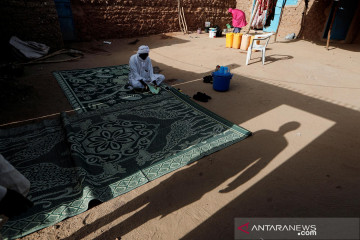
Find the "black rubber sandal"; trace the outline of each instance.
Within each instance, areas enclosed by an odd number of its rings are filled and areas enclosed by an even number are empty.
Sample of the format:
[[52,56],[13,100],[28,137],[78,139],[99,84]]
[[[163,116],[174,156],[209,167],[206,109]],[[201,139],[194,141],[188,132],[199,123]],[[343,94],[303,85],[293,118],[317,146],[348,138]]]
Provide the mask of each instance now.
[[207,98],[202,95],[198,93],[194,95],[193,98],[194,99],[198,101],[204,102],[208,102],[208,98]]

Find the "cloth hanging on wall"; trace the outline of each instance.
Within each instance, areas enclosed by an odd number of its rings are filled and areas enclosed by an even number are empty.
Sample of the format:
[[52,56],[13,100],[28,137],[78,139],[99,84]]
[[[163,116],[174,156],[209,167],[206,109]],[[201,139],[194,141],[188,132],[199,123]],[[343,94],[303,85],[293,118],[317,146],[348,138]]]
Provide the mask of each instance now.
[[253,19],[251,23],[251,27],[254,29],[261,29],[265,26],[269,26],[274,17],[276,3],[275,0],[257,0],[256,5],[255,3],[256,9],[253,9],[254,18]]

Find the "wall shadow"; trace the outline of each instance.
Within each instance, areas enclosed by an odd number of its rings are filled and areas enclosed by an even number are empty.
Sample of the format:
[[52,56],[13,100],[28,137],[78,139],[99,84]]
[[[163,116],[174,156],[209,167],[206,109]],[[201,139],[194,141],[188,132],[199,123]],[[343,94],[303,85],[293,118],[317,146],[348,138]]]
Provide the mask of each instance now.
[[[200,103],[205,107],[236,124],[240,124],[255,118],[280,106],[285,105],[334,122],[333,126],[316,138],[279,167],[221,209],[182,238],[187,239],[234,239],[234,217],[358,217],[360,213],[360,177],[359,173],[360,140],[359,111],[335,104],[250,78],[234,74],[229,92],[221,93],[212,90],[212,85],[193,80],[200,79],[209,72],[196,73],[174,68],[162,63],[153,62],[153,66],[159,66],[167,77],[169,72],[174,76],[189,79],[180,86],[184,93],[190,95],[194,92],[201,90],[212,96],[210,103]],[[163,217],[199,199],[206,193],[217,187],[226,180],[252,165],[247,173],[237,178],[218,194],[225,194],[237,188],[250,179],[271,162],[274,157],[289,145],[283,137],[284,132],[272,132],[262,127],[262,131],[258,131],[251,137],[198,161],[189,167],[179,171],[158,185],[105,216],[85,226],[65,239],[75,239],[88,236],[91,227],[98,229],[122,215],[142,207],[143,209],[100,235],[97,239],[111,239],[127,233],[149,220],[159,216]],[[34,84],[42,84],[35,80],[39,75],[44,79],[52,79],[51,70],[84,68],[128,63],[129,54],[113,59],[106,59],[94,56],[90,62],[67,63],[60,65],[48,65],[45,72],[26,77]],[[55,102],[65,98],[60,88],[57,95],[48,96],[48,102]],[[16,109],[18,116],[23,116],[24,105]],[[60,104],[46,110],[64,110]],[[284,125],[285,130],[290,131],[296,128]],[[57,84],[55,80],[50,80],[52,84]],[[298,122],[296,116],[291,121]],[[42,85],[44,90],[48,85]]]
[[[146,206],[127,219],[94,239],[111,239],[115,236],[122,236],[152,219],[158,217],[164,217],[175,211],[180,209],[189,204],[202,198],[203,195],[212,190],[231,177],[244,170],[246,170],[226,188],[221,191],[225,193],[231,191],[253,177],[260,171],[278,154],[288,145],[286,140],[284,134],[295,130],[301,125],[297,122],[290,122],[280,127],[279,131],[276,132],[264,129],[255,133],[256,137],[247,139],[238,145],[237,149],[233,148],[239,157],[235,159],[222,159],[218,161],[208,162],[210,161],[196,163],[185,169],[174,173],[171,177],[145,193],[122,206],[105,216],[85,226],[64,240],[77,239],[85,238],[92,230],[116,220],[120,216],[132,212],[144,206]],[[263,146],[272,141],[272,148],[263,148],[246,155],[246,157],[242,157],[240,153],[245,152],[258,146]],[[244,169],[250,165],[250,168]]]
[[[360,132],[360,128],[357,123],[360,118],[360,113],[354,110],[274,86],[248,79],[242,78],[242,87],[236,85],[232,90],[241,89],[243,101],[251,105],[242,104],[237,111],[247,113],[245,118],[240,112],[237,116],[230,117],[230,110],[221,111],[222,116],[229,115],[228,119],[240,123],[273,109],[282,104],[287,105],[335,122],[336,124],[325,132],[296,154],[290,158],[282,165],[248,190],[240,195],[182,238],[183,239],[234,239],[234,218],[245,217],[358,217],[360,213],[360,207],[358,203],[360,199],[360,178],[357,173],[360,168],[359,156],[360,150],[356,147],[360,142],[357,136]],[[245,89],[255,88],[261,97],[257,99],[250,94],[246,94]],[[245,155],[251,155],[250,151],[258,151],[257,147],[248,151]],[[272,142],[259,148],[272,146]],[[235,97],[234,101],[241,101]],[[230,103],[225,101],[224,105]]]
[[[242,123],[283,105],[292,107],[324,119],[332,120],[336,124],[320,135],[276,169],[186,235],[183,239],[232,239],[234,232],[233,226],[235,217],[356,217],[360,215],[360,191],[360,176],[358,175],[360,150],[356,146],[360,145],[358,119],[360,119],[360,112],[289,90],[235,74],[229,92],[219,93],[212,90],[211,85],[198,81],[181,85],[185,93],[205,89],[212,97],[211,103],[201,103],[208,109],[235,123]],[[288,145],[283,136],[285,132],[294,131],[299,125],[294,115],[293,121],[282,126],[277,133],[265,129],[255,132],[254,136],[204,158],[188,168],[178,171],[155,187],[103,217],[77,231],[65,239],[73,239],[85,237],[91,233],[90,229],[99,228],[136,209],[143,208],[122,222],[102,233],[94,239],[107,239],[122,236],[152,219],[166,216],[177,210],[198,200],[206,193],[214,189],[228,179],[243,171],[241,175],[233,180],[226,188],[220,190],[219,194],[225,194],[234,190],[251,179]],[[193,74],[185,71],[173,69],[178,75]],[[195,74],[193,80],[204,74]],[[154,61],[153,65],[160,65]],[[162,66],[168,69],[172,67]]]

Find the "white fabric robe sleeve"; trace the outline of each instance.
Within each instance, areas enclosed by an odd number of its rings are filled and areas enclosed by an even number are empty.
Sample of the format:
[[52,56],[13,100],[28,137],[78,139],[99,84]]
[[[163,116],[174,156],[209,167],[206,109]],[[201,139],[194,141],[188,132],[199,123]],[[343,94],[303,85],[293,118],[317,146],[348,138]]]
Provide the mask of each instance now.
[[130,70],[129,79],[130,83],[140,81],[141,79],[145,79],[140,75],[141,72],[138,65],[139,65],[137,59],[137,54],[134,54],[136,55],[131,56],[129,63]]
[[157,80],[158,77],[154,75],[153,70],[153,68],[151,60],[148,58],[147,61],[148,59],[148,63],[147,65],[149,70],[150,76],[151,81],[153,81]]
[[0,186],[0,203],[2,199],[3,199],[7,192],[7,188],[6,188],[2,186]]
[[17,170],[0,154],[0,185],[4,188],[8,188],[13,190],[16,191],[24,196],[26,196],[28,193],[30,189],[30,183],[28,179],[26,178]]

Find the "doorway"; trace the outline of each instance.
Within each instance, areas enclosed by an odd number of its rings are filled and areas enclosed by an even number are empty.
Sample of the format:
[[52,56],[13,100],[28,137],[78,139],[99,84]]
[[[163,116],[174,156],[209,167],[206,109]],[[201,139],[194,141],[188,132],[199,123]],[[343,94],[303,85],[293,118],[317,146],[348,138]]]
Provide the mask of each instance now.
[[330,39],[335,40],[345,40],[352,21],[357,8],[358,2],[359,1],[338,1],[340,2],[333,1],[333,2],[329,16],[325,26],[325,29],[323,34],[323,38],[327,38],[327,36],[332,20],[336,7],[338,4],[338,8],[335,14],[335,17],[333,25],[331,32]]
[[72,41],[76,40],[76,38],[73,20],[73,16],[72,14],[70,0],[55,0],[55,4],[58,15],[60,26],[61,31],[62,33],[63,41]]

